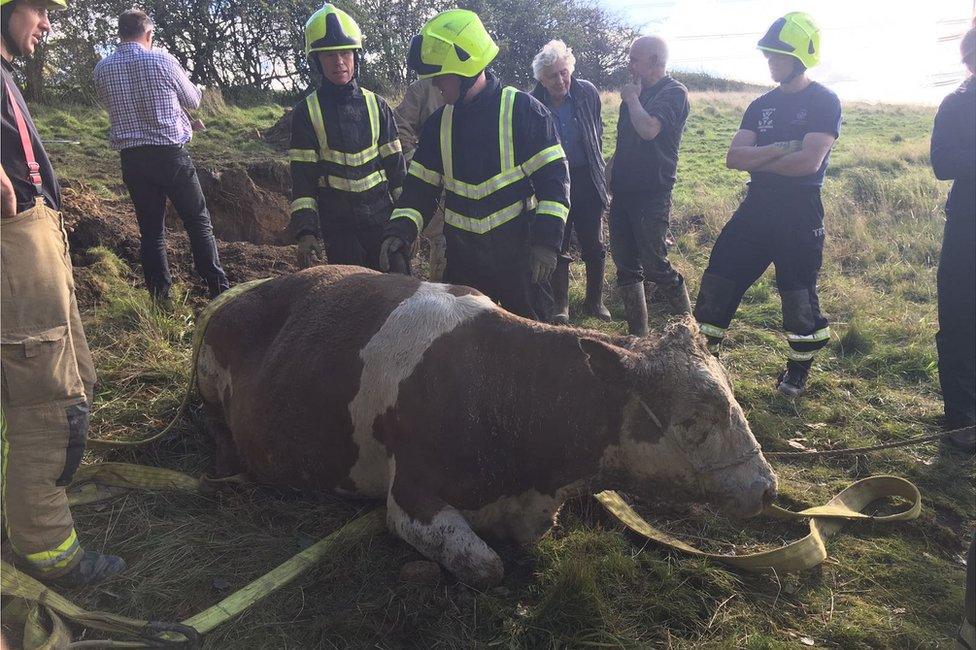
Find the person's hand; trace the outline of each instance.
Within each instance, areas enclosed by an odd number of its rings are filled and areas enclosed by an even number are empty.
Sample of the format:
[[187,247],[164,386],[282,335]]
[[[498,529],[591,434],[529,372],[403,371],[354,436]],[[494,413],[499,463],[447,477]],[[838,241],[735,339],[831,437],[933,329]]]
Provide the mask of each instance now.
[[626,102],[639,97],[641,86],[635,83],[627,83],[621,88],[620,93],[622,101]]
[[206,130],[206,127],[201,119],[196,118],[191,120],[190,124],[191,128],[194,132]]
[[16,216],[16,195],[12,184],[4,171],[0,167],[0,217],[5,218],[10,218]]
[[534,285],[548,281],[557,264],[557,253],[552,249],[545,246],[533,245],[530,250],[530,258],[531,280]]
[[297,262],[299,267],[303,269],[307,268],[315,264],[321,263],[325,260],[323,246],[318,237],[312,234],[305,234],[300,237],[298,243],[298,249]]
[[389,236],[382,241],[379,256],[379,262],[380,270],[387,272],[400,273],[409,275],[410,271],[408,255],[409,245],[402,238],[395,236]]

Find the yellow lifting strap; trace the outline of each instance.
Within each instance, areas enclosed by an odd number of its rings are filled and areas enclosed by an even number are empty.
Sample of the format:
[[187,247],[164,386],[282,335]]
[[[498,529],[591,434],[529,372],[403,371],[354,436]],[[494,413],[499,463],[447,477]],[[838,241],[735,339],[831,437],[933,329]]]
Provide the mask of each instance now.
[[210,319],[219,308],[236,297],[262,284],[272,278],[264,278],[235,285],[211,301],[198,315],[195,328],[191,360],[191,371],[188,378],[186,392],[177,412],[173,419],[162,431],[147,438],[138,440],[120,440],[88,439],[87,446],[91,449],[104,449],[122,447],[131,447],[143,445],[159,440],[169,434],[178,423],[188,407],[195,388],[196,371],[199,351]]
[[[607,511],[633,532],[665,546],[697,556],[719,561],[731,566],[749,571],[795,572],[811,568],[823,562],[827,556],[824,540],[838,532],[847,520],[866,520],[883,523],[912,520],[918,517],[921,511],[921,497],[918,488],[907,480],[893,476],[875,476],[857,481],[843,490],[824,505],[794,512],[772,505],[763,512],[775,518],[791,520],[809,519],[810,532],[806,537],[779,548],[752,554],[735,556],[705,553],[652,526],[629,506],[619,494],[613,491],[604,491],[595,496]],[[869,504],[885,497],[900,497],[912,504],[903,511],[884,516],[870,516],[862,512]]]

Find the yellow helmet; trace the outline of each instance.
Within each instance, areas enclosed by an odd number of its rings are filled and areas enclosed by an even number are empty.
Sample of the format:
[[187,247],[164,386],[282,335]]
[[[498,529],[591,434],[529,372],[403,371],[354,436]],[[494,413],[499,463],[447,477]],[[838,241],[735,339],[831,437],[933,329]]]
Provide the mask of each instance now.
[[306,58],[314,52],[340,50],[357,50],[362,49],[362,34],[360,28],[350,15],[333,5],[326,3],[308,19],[304,29]]
[[776,20],[758,43],[758,49],[790,55],[796,58],[808,69],[820,63],[820,34],[818,26],[808,14],[801,12],[791,12]]
[[476,76],[490,64],[500,51],[476,13],[461,8],[440,13],[425,24],[420,33],[413,38],[408,55],[408,66],[416,72],[421,79],[442,75],[454,74],[469,78]]
[[[67,0],[27,0],[28,4],[41,7],[50,11],[67,9]],[[0,7],[8,4],[14,0],[0,0]]]

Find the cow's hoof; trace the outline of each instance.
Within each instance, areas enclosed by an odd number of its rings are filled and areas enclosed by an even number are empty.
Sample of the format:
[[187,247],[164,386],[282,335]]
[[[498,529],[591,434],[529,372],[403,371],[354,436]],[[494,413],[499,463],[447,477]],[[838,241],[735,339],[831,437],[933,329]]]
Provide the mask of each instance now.
[[455,573],[456,576],[462,583],[480,590],[487,590],[500,584],[504,576],[504,567],[501,559],[496,556],[495,557],[482,563],[477,565],[473,565]]

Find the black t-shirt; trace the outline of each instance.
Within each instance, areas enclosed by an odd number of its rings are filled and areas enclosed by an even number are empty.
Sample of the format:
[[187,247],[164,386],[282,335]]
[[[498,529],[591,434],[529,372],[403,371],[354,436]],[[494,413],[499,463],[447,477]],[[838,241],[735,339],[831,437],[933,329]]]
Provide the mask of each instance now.
[[658,136],[651,140],[644,140],[634,128],[629,116],[629,106],[625,103],[621,104],[618,125],[616,149],[614,155],[611,187],[612,191],[651,191],[670,190],[675,183],[679,144],[690,109],[686,87],[668,75],[640,93],[640,103],[649,114],[658,118],[663,126]]
[[[802,141],[807,133],[826,133],[838,138],[841,124],[841,105],[835,93],[817,82],[812,82],[800,92],[787,94],[777,87],[752,102],[743,115],[740,129],[752,131],[757,134],[756,146],[763,146],[777,142],[796,140]],[[759,186],[821,186],[829,158],[829,151],[816,173],[801,177],[790,177],[769,172],[751,172],[752,184]]]
[[[56,210],[60,210],[61,195],[57,179],[50,161],[42,144],[23,97],[13,78],[12,69],[6,60],[2,60],[2,101],[0,105],[0,160],[4,171],[10,179],[15,191],[18,213],[28,209],[34,205],[34,200],[37,195],[34,185],[29,180],[25,155],[12,108],[11,100],[18,102],[29,132],[35,159],[38,164],[42,181],[41,194],[48,206]],[[8,84],[13,96],[11,98],[7,90]]]

